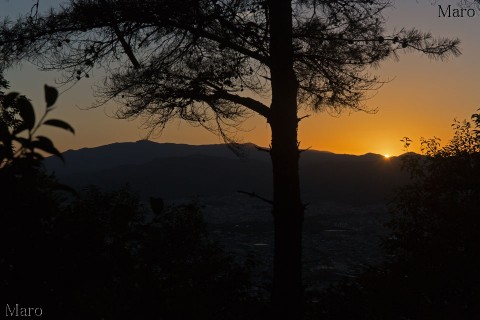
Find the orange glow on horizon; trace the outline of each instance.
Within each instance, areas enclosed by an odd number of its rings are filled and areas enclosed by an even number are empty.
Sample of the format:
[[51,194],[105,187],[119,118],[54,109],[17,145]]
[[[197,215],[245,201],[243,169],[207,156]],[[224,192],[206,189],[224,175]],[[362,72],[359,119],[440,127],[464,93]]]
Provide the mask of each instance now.
[[[478,41],[478,19],[439,19],[437,7],[428,2],[398,1],[390,13],[386,29],[399,28],[406,25],[414,26],[424,31],[435,30],[434,36],[460,38],[462,42],[462,56],[441,61],[431,60],[420,54],[413,53],[399,54],[399,62],[394,59],[381,62],[380,68],[366,70],[386,83],[377,91],[367,93],[368,99],[363,102],[372,109],[378,109],[377,113],[371,114],[347,111],[338,116],[325,112],[315,113],[309,110],[302,110],[301,115],[312,115],[299,122],[298,139],[301,148],[344,154],[360,155],[371,153],[382,155],[386,159],[405,153],[404,146],[400,141],[405,135],[413,141],[408,151],[420,153],[420,138],[441,137],[441,145],[445,144],[454,136],[450,126],[455,118],[461,121],[476,113],[480,103],[478,89],[480,41]],[[51,116],[66,121],[74,127],[76,134],[72,135],[55,128],[42,128],[40,134],[51,138],[60,151],[105,145],[117,142],[137,141],[144,138],[149,131],[142,126],[142,119],[131,121],[118,120],[114,118],[116,107],[112,102],[101,108],[86,110],[96,101],[92,89],[97,84],[101,85],[104,75],[100,69],[92,71],[90,79],[84,79],[61,95]],[[55,85],[55,81],[60,75],[54,72],[39,72],[34,65],[26,63],[7,70],[5,76],[10,82],[11,90],[24,94],[32,100],[37,112],[42,112],[44,103],[43,84]],[[224,143],[222,139],[202,128],[194,128],[183,122],[171,121],[163,132],[149,137],[152,141],[160,143],[182,143],[195,145]],[[240,143],[252,143],[266,148],[271,142],[271,131],[265,119],[259,116],[252,116],[231,136]],[[14,2],[0,5],[1,17],[6,7],[11,7]]]

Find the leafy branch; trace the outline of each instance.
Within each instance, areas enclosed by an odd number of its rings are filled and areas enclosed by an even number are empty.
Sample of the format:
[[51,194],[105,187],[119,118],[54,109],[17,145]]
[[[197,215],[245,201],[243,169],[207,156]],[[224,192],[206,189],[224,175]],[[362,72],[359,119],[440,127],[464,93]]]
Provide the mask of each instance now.
[[[34,136],[39,128],[44,125],[52,126],[66,130],[74,134],[75,132],[72,126],[63,120],[55,119],[46,119],[47,115],[54,109],[54,105],[58,97],[58,91],[56,88],[44,85],[46,107],[44,113],[37,122],[34,108],[29,99],[22,95],[16,92],[9,93],[0,97],[0,169],[13,164],[18,161],[23,161],[25,160],[35,162],[42,160],[45,157],[39,152],[43,152],[57,156],[64,162],[63,156],[50,139],[41,135]],[[19,145],[15,149],[15,144]]]

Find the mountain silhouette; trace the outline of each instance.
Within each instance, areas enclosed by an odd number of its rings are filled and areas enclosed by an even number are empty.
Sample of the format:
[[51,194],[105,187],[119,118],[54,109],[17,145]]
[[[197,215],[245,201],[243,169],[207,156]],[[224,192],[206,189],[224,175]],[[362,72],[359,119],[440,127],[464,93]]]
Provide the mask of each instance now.
[[[261,194],[267,197],[271,196],[272,184],[271,164],[268,153],[259,151],[254,144],[241,144],[242,156],[237,156],[225,144],[209,145],[193,145],[166,143],[159,143],[143,140],[135,142],[116,143],[98,147],[67,151],[63,153],[66,164],[54,157],[45,158],[45,166],[49,172],[54,172],[60,181],[76,188],[82,188],[87,185],[94,184],[109,190],[117,189],[127,184],[144,199],[154,195],[168,199],[231,195],[240,190]],[[301,152],[300,167],[302,190],[306,202],[328,201],[360,204],[385,202],[393,188],[404,183],[407,177],[400,169],[400,156],[387,159],[380,155],[370,153],[360,156],[340,154],[311,150]]]

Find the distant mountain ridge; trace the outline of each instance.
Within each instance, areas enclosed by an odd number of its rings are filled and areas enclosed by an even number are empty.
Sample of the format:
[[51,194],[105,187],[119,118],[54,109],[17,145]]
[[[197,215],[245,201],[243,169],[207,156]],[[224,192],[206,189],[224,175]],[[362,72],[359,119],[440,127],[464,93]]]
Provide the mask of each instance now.
[[[238,189],[269,196],[272,190],[271,164],[268,153],[259,151],[254,144],[243,144],[241,149],[244,156],[239,158],[225,144],[207,145],[192,145],[154,142],[144,140],[135,142],[116,143],[93,148],[64,151],[65,165],[57,158],[51,157],[44,160],[48,171],[54,172],[61,181],[77,188],[81,188],[89,184],[94,184],[107,189],[116,189],[128,183],[132,189],[145,198],[153,195],[168,198],[185,198],[209,196],[222,196],[236,193]],[[300,167],[302,190],[306,202],[327,201],[354,203],[377,203],[385,201],[394,187],[403,184],[406,180],[406,174],[401,172],[399,156],[386,159],[382,156],[370,153],[363,156],[345,155],[313,150],[301,152]]]

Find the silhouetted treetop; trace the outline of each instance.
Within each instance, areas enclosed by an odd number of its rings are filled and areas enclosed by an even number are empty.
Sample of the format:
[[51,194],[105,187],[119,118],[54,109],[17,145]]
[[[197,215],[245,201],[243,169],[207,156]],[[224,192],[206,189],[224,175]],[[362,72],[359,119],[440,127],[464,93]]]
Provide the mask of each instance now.
[[[27,15],[14,22],[5,21],[0,29],[0,50],[4,68],[17,61],[27,59],[47,70],[56,69],[63,70],[65,82],[88,77],[95,66],[103,67],[107,72],[105,84],[99,91],[103,101],[116,98],[124,107],[118,112],[121,117],[135,117],[142,114],[148,117],[152,126],[161,128],[172,118],[177,117],[213,130],[224,125],[235,125],[253,112],[269,118],[269,108],[266,103],[270,90],[270,47],[271,43],[269,7],[265,1],[193,1],[154,0],[140,1],[110,0],[76,0],[45,15]],[[344,108],[363,109],[362,100],[366,91],[375,88],[379,83],[377,78],[365,72],[367,67],[406,50],[417,50],[434,57],[444,58],[450,55],[458,55],[458,40],[438,39],[415,29],[403,29],[391,34],[385,34],[383,10],[390,5],[390,1],[315,1],[293,1],[293,53],[295,76],[298,82],[298,101],[300,105],[317,110],[328,108],[338,111]]]

